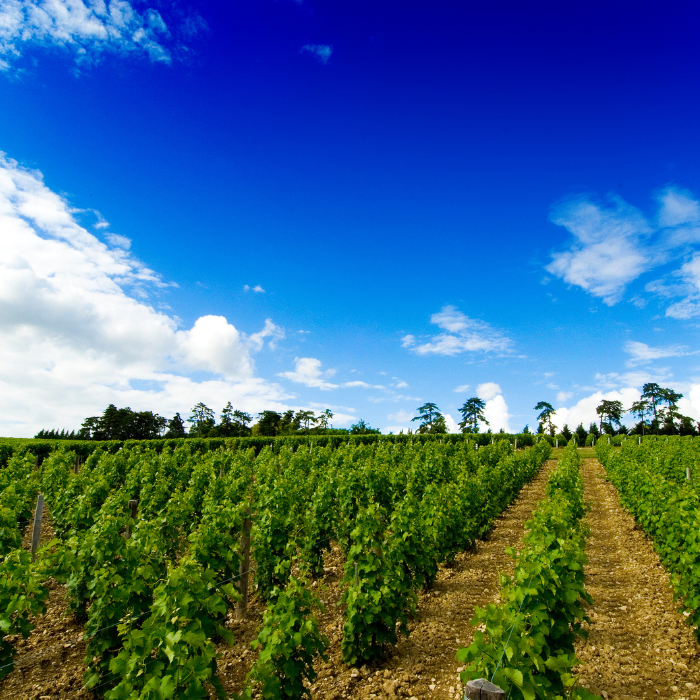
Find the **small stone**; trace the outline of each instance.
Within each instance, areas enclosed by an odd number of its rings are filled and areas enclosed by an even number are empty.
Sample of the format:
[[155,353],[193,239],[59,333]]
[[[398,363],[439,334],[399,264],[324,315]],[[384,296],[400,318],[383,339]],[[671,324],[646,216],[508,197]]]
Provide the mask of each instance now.
[[430,684],[429,687],[431,691],[434,691],[436,687],[436,685],[434,684]]

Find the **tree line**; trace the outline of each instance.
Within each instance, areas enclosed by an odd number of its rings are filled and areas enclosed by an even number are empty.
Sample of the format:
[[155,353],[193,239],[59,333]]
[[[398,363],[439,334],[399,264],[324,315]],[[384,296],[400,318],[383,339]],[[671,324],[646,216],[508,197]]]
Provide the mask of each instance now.
[[[34,436],[40,439],[102,440],[121,440],[195,437],[200,438],[262,436],[268,437],[294,435],[327,434],[358,434],[381,433],[360,419],[348,429],[333,429],[330,422],[334,414],[327,408],[318,415],[311,411],[301,410],[297,411],[289,410],[283,413],[267,410],[257,414],[257,422],[252,425],[253,415],[233,408],[230,402],[223,408],[218,419],[214,410],[200,402],[191,409],[191,415],[185,420],[178,412],[171,420],[150,411],[133,411],[130,407],[118,408],[111,403],[101,415],[86,418],[78,431],[54,430],[42,430]],[[191,424],[188,431],[185,423]]]
[[[150,411],[137,412],[110,404],[101,415],[86,418],[79,431],[42,430],[34,437],[48,439],[115,440],[196,437],[201,438],[263,436],[267,437],[318,434],[356,434],[381,433],[360,419],[348,429],[336,429],[331,426],[332,411],[325,409],[317,415],[312,411],[304,410],[280,412],[265,410],[256,415],[256,422],[251,414],[234,408],[229,401],[217,418],[214,410],[200,402],[191,409],[191,414],[185,421],[178,412],[170,420]],[[559,433],[568,441],[575,433],[582,444],[588,434],[600,435],[632,434],[699,435],[700,423],[678,412],[678,402],[684,396],[670,388],[664,388],[656,383],[648,383],[643,386],[641,398],[626,409],[620,401],[603,400],[595,411],[601,417],[587,429],[581,424],[572,432],[566,424]],[[490,425],[484,414],[486,402],[478,397],[471,397],[458,409],[462,419],[458,426],[462,433],[477,433],[485,427],[491,432]],[[435,403],[429,402],[416,409],[417,415],[410,422],[418,422],[416,434],[446,434],[448,430],[445,417]],[[555,436],[556,427],[553,421],[556,411],[550,403],[540,400],[533,409],[539,412],[537,433]],[[620,421],[627,412],[640,420],[631,430]],[[521,433],[531,433],[527,424]]]

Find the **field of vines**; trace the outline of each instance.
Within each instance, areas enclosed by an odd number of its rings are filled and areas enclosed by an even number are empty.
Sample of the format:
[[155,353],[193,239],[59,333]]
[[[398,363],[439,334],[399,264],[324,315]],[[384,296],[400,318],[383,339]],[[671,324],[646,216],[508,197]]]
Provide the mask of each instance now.
[[[86,647],[84,687],[105,698],[200,698],[225,694],[217,676],[217,644],[232,637],[225,620],[247,594],[240,583],[251,577],[250,591],[268,607],[255,645],[257,657],[240,694],[268,698],[301,697],[314,677],[314,663],[327,644],[315,617],[320,604],[310,583],[323,571],[324,552],[335,542],[345,557],[342,604],[344,619],[342,654],[347,665],[361,665],[375,658],[405,634],[416,603],[416,591],[431,587],[439,567],[487,535],[495,519],[542,466],[552,449],[547,442],[515,453],[507,440],[479,447],[469,440],[425,443],[289,447],[198,452],[186,444],[157,451],[136,444],[112,453],[97,449],[82,464],[72,450],[57,448],[41,462],[31,452],[16,449],[0,473],[0,678],[12,672],[16,640],[41,621],[49,579],[65,583],[70,613],[83,625]],[[43,494],[56,537],[33,556],[20,546],[23,526],[30,521],[38,492]]]
[[[318,588],[330,550],[343,559],[337,604],[342,613],[341,657],[345,668],[371,667],[411,634],[420,596],[433,587],[439,572],[488,537],[501,514],[540,470],[553,449],[545,439],[518,451],[508,438],[485,444],[465,439],[318,443],[274,441],[248,447],[197,443],[104,445],[83,454],[59,442],[38,456],[29,443],[14,443],[0,468],[0,680],[17,672],[19,640],[40,632],[51,587],[59,586],[85,646],[82,683],[75,691],[110,700],[227,697],[279,700],[306,697],[330,646],[320,620],[325,611]],[[449,652],[459,660],[463,684],[486,678],[514,700],[592,699],[601,697],[579,684],[577,651],[585,643],[596,603],[586,591],[588,526],[580,450],[572,442],[548,471],[544,495],[524,525],[522,546],[509,552],[513,562],[512,574],[500,573],[500,597],[474,613],[472,642]],[[651,437],[597,442],[596,454],[621,504],[650,539],[670,577],[682,617],[700,640],[700,439]],[[234,693],[220,681],[221,646],[234,642],[234,619],[244,617],[249,599],[263,609],[252,646],[253,660]],[[39,493],[54,537],[33,553],[26,543]]]

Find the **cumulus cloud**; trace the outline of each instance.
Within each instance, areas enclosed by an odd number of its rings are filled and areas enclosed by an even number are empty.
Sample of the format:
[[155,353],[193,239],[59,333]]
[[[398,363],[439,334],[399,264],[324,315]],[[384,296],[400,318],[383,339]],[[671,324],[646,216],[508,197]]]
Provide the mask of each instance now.
[[396,412],[388,415],[387,418],[388,420],[403,424],[409,424],[416,413],[404,410],[400,410]]
[[326,378],[333,376],[336,371],[335,369],[321,370],[321,361],[315,358],[301,358],[297,357],[295,360],[295,370],[279,373],[276,375],[312,388],[318,388],[322,390],[328,390],[337,389],[339,385],[327,382]]
[[302,53],[307,52],[314,56],[325,66],[333,53],[333,47],[326,44],[307,44],[302,47],[301,51]]
[[[283,406],[282,401],[290,396],[281,387],[256,378],[253,357],[268,342],[282,337],[282,331],[269,320],[260,332],[247,335],[219,316],[200,317],[190,329],[179,329],[175,318],[155,309],[147,301],[149,292],[166,286],[158,275],[134,257],[124,245],[108,245],[83,228],[74,218],[79,212],[43,183],[40,173],[25,169],[0,153],[0,390],[13,411],[0,418],[0,427],[6,434],[30,435],[42,427],[77,427],[86,416],[102,410],[110,402],[167,413],[186,410],[197,401],[235,401],[242,410],[259,410],[264,401],[265,407]],[[187,375],[196,370],[204,370],[213,376],[197,382]]]
[[[78,64],[95,63],[104,53],[121,54],[142,54],[154,62],[171,63],[174,40],[173,33],[156,9],[148,8],[140,12],[126,0],[0,0],[0,69],[8,70],[21,55],[26,47],[34,46],[58,48],[71,53]],[[207,29],[205,21],[197,14],[185,16],[176,29],[182,36],[191,37]]]
[[510,416],[507,404],[503,396],[498,395],[485,402],[484,415],[492,431],[496,432],[502,429],[506,432],[511,432],[510,423]]
[[620,301],[628,284],[657,263],[654,253],[645,247],[645,241],[653,230],[640,212],[615,196],[606,207],[584,200],[569,202],[554,208],[551,217],[552,222],[565,228],[575,237],[567,251],[554,253],[552,261],[546,268],[550,273],[603,299],[604,303],[612,305]]
[[644,343],[636,341],[628,341],[625,345],[625,350],[630,356],[626,363],[628,367],[633,367],[638,365],[645,364],[658,359],[672,357],[678,357],[697,354],[697,351],[691,352],[685,346],[671,346],[663,348],[659,348],[651,347]]
[[448,305],[431,316],[431,323],[444,330],[426,342],[419,344],[414,335],[406,335],[402,340],[402,346],[410,348],[419,355],[433,354],[450,356],[466,352],[506,352],[510,350],[511,340],[499,331],[493,328],[486,322],[468,317],[454,306]]
[[490,400],[496,395],[501,393],[501,388],[497,383],[491,382],[488,382],[477,385],[477,396],[485,400]]
[[[244,291],[252,291],[255,293],[265,293],[265,289],[260,285],[255,285],[257,286],[252,287],[248,284],[244,285]],[[298,332],[302,333],[305,331],[300,331]]]
[[587,431],[591,423],[599,423],[601,417],[595,412],[602,400],[621,401],[625,409],[629,408],[640,396],[639,390],[634,387],[628,387],[617,390],[609,391],[598,391],[581,399],[571,407],[558,407],[552,421],[560,431],[566,423],[572,431],[582,422]]
[[461,432],[457,421],[448,413],[443,413],[447,428],[448,433],[457,433]]
[[[551,222],[566,228],[573,236],[566,250],[553,253],[552,260],[546,267],[547,271],[570,284],[581,288],[611,306],[619,302],[623,297],[627,286],[642,275],[661,265],[677,259],[692,256],[680,269],[671,274],[674,284],[659,280],[649,283],[645,290],[664,296],[683,296],[683,300],[669,307],[667,315],[679,318],[686,318],[700,314],[700,262],[693,250],[700,242],[700,204],[688,191],[668,186],[657,195],[657,215],[649,217],[617,196],[610,196],[606,203],[594,202],[587,198],[580,198],[555,206],[550,217]],[[633,300],[638,307],[644,306],[644,300],[636,295]]]
[[684,392],[684,397],[678,401],[678,410],[682,415],[686,415],[700,422],[700,384],[696,383],[692,383]]

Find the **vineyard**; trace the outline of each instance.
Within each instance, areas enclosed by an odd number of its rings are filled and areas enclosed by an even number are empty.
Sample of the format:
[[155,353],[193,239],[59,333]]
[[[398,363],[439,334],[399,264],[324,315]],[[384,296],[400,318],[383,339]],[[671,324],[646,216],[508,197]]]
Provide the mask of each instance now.
[[[38,453],[17,442],[7,450],[0,477],[0,697],[196,698],[231,697],[273,699],[311,697],[460,696],[462,683],[485,677],[513,699],[610,697],[588,662],[597,630],[596,600],[588,591],[587,549],[591,526],[582,468],[590,466],[573,443],[555,454],[546,439],[519,450],[509,439],[375,439],[360,441],[267,440],[265,444],[197,442],[102,444],[80,454],[69,440]],[[696,634],[700,610],[700,503],[693,478],[700,443],[690,438],[597,443],[596,453],[624,507],[650,537],[672,580],[687,635]],[[446,657],[454,660],[449,683],[422,676],[438,654],[418,652],[409,667],[398,665],[411,648],[421,649],[428,611],[451,606],[450,582],[469,575],[474,566],[493,589],[458,610],[464,630],[444,643]],[[541,489],[506,543],[510,565],[500,559],[492,575],[480,551],[506,550],[499,539],[520,492],[534,487]],[[23,680],[35,665],[55,672],[79,648],[79,678],[53,688]],[[44,499],[43,541],[34,554],[29,541],[38,493]],[[55,636],[44,627],[57,608],[72,632]],[[676,686],[669,697],[700,698],[693,688]],[[700,670],[697,642],[683,664]],[[449,632],[432,627],[431,636]]]

